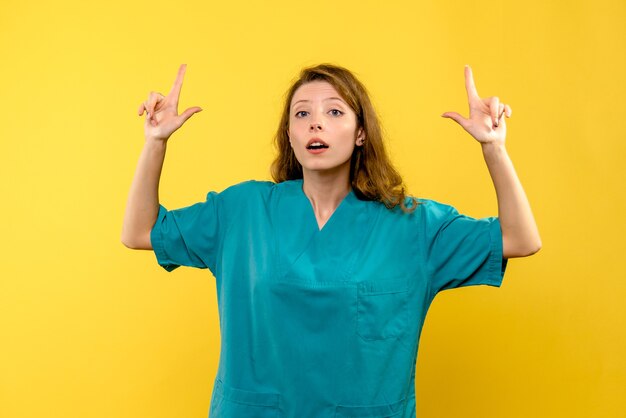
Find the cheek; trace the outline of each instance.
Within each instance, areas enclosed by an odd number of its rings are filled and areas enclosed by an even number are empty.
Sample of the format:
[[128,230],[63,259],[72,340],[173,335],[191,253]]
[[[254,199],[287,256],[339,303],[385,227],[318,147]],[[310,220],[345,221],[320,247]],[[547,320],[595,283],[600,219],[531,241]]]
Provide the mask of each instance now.
[[354,124],[354,123],[347,122],[338,126],[342,134],[342,136],[353,138],[355,136],[356,128]]
[[292,120],[291,120],[288,127],[288,132],[294,132],[301,131],[302,129],[302,123],[300,120],[296,119]]
[[336,126],[341,126],[342,129],[351,130],[353,130],[356,126],[356,119],[353,117],[347,116],[349,117],[343,117],[339,122],[341,123]]

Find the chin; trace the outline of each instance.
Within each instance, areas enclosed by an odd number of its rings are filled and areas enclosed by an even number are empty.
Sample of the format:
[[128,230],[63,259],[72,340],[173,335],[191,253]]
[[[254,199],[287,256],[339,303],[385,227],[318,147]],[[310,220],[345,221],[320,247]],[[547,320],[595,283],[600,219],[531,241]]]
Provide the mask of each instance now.
[[302,166],[304,171],[328,172],[337,171],[344,169],[349,170],[350,161],[349,160],[343,163],[335,163],[335,164],[328,162],[324,162],[320,161],[312,164],[310,163]]

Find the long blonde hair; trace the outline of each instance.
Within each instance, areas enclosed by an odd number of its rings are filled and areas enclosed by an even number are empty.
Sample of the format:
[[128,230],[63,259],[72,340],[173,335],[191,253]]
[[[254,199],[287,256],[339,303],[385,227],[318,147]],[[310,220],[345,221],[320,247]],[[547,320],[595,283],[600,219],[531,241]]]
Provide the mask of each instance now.
[[286,93],[282,115],[274,139],[278,154],[271,166],[271,174],[275,182],[279,183],[284,181],[303,178],[302,167],[289,143],[288,132],[289,128],[290,106],[294,94],[301,85],[314,81],[325,81],[332,85],[357,115],[357,128],[362,127],[365,133],[365,143],[361,146],[355,147],[350,161],[350,183],[358,199],[382,202],[389,210],[399,205],[404,213],[413,212],[420,202],[413,197],[411,207],[406,207],[406,195],[401,176],[392,165],[385,149],[379,120],[371,102],[365,86],[347,69],[333,64],[320,64],[315,66],[302,69],[299,76]]

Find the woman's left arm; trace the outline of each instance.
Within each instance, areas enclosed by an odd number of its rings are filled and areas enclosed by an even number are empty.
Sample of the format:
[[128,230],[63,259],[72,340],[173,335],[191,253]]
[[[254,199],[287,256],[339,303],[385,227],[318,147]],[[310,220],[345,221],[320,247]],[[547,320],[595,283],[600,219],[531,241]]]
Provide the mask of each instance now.
[[529,202],[512,164],[504,145],[487,143],[482,145],[483,155],[488,167],[497,195],[499,218],[501,224],[503,244],[503,257],[508,258],[529,256],[539,251],[542,245],[537,226],[533,216]]
[[493,97],[482,99],[478,96],[470,66],[465,66],[465,80],[470,110],[470,116],[468,120],[456,112],[446,112],[441,116],[452,119],[458,123],[481,144],[484,157],[496,191],[500,223],[502,231],[503,253],[503,258],[524,257],[536,253],[541,247],[541,239],[527,197],[514,169],[505,147],[506,127],[505,117],[510,117],[512,112],[510,106],[499,103],[499,97]]

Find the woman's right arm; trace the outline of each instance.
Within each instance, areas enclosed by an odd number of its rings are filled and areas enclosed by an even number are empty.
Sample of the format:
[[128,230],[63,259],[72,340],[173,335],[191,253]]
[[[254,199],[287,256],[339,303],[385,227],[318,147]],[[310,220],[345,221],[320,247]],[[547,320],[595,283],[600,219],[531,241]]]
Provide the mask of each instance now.
[[130,190],[125,213],[121,237],[122,243],[129,248],[152,250],[150,233],[156,221],[159,209],[158,186],[166,152],[167,140],[179,128],[194,114],[202,110],[200,107],[192,107],[185,110],[182,114],[178,115],[178,101],[186,67],[184,63],[179,69],[176,81],[167,97],[159,93],[151,92],[147,100],[141,104],[138,110],[139,117],[146,111],[146,117],[144,126],[145,136],[145,142]]
[[156,221],[159,209],[158,186],[166,151],[166,141],[146,141],[141,153],[133,181],[131,185],[124,218],[121,239],[122,243],[129,248],[151,250],[150,232]]

